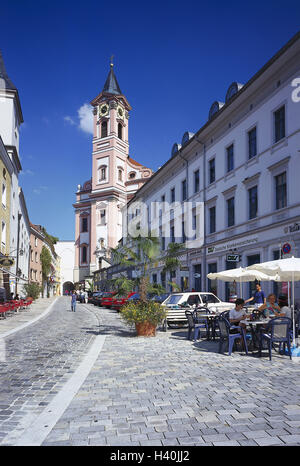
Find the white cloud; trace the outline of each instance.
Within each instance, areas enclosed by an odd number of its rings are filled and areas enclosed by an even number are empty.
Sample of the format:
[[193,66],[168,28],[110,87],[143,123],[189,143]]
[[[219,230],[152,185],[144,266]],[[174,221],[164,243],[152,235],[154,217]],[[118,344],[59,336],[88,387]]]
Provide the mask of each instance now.
[[40,187],[33,189],[33,193],[36,194],[41,194],[42,191],[47,191],[48,189],[48,187],[46,186],[40,186]]
[[28,169],[24,170],[23,169],[20,173],[20,175],[32,175],[30,176],[34,175],[34,172],[32,170]]
[[64,119],[64,121],[68,123],[73,126],[77,124],[76,123],[70,116],[65,116]]
[[93,119],[92,106],[87,103],[86,103],[81,106],[77,112],[78,113],[79,121],[79,128],[83,131],[89,134],[93,134]]

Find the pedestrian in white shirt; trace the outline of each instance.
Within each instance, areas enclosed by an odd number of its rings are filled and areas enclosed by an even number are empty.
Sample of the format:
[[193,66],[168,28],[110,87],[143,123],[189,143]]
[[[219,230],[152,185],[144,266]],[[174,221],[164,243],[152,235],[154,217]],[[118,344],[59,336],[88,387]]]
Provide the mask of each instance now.
[[237,298],[235,302],[235,308],[231,309],[229,313],[229,320],[231,324],[234,324],[239,325],[245,328],[245,324],[240,324],[240,321],[244,319],[246,316],[246,312],[243,308],[245,301],[241,298]]

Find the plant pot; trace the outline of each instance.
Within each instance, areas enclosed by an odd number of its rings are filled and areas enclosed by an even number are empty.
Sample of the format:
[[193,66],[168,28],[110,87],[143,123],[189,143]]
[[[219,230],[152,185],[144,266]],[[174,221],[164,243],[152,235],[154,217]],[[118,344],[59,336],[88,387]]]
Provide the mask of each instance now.
[[144,336],[148,337],[155,336],[156,334],[156,324],[152,324],[151,322],[144,321],[146,322],[137,323],[135,324],[137,333],[137,336]]

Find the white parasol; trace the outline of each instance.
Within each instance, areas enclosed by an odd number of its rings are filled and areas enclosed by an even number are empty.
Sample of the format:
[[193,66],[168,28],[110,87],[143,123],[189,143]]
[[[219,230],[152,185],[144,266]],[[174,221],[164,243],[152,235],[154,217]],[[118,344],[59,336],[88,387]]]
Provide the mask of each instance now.
[[221,271],[222,272],[210,273],[206,276],[212,280],[219,280],[227,282],[236,281],[240,281],[240,295],[242,298],[242,282],[247,282],[256,280],[263,281],[270,281],[270,276],[258,270],[249,270],[245,268],[239,267],[239,268]]

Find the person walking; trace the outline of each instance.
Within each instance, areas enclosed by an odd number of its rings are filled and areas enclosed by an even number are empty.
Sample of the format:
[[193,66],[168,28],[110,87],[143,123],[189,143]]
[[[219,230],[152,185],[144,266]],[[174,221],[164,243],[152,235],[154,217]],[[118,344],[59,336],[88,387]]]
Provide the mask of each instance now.
[[71,311],[74,312],[75,312],[76,308],[76,294],[74,290],[71,295]]

